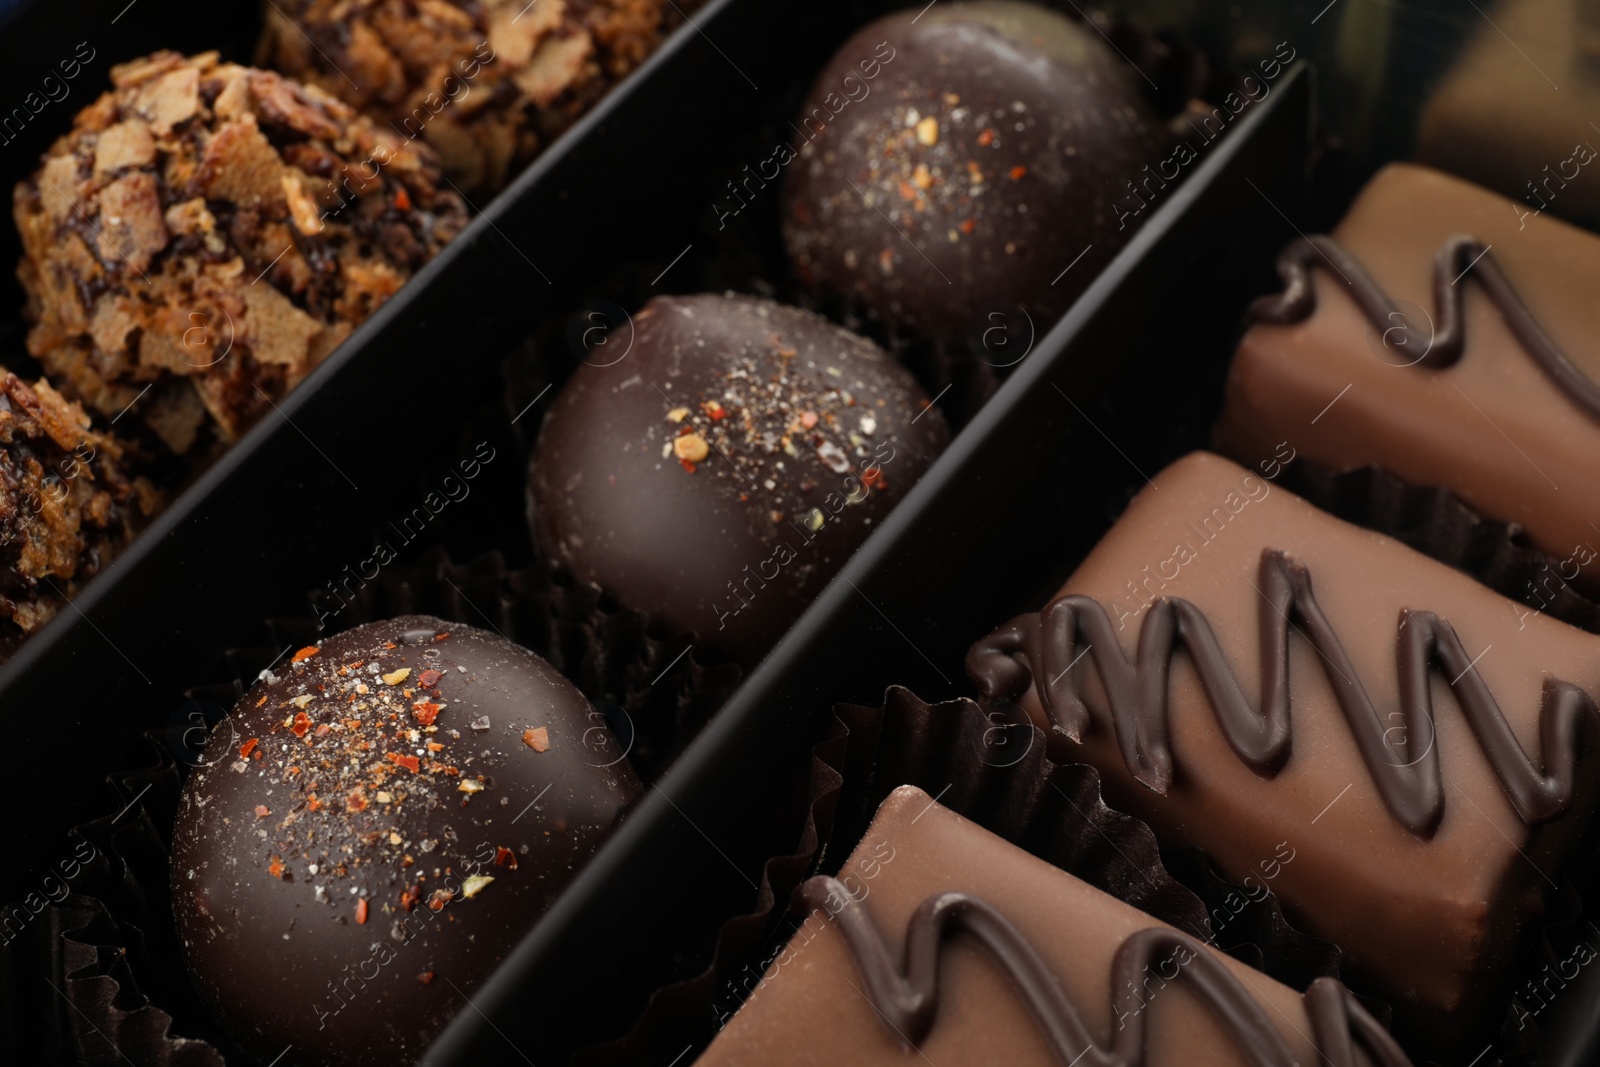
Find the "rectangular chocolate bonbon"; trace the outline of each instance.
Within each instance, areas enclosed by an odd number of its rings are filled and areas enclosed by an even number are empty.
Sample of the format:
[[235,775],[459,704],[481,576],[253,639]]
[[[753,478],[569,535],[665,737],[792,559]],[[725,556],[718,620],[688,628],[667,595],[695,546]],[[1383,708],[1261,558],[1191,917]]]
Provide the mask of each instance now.
[[1592,166],[1600,143],[1591,124],[1600,108],[1600,6],[1589,0],[1501,0],[1493,6],[1492,19],[1476,19],[1472,34],[1423,104],[1417,119],[1415,160],[1470,179],[1512,197],[1519,209],[1582,221],[1600,219],[1600,176]]
[[745,1004],[697,1063],[704,1067],[787,1064],[1061,1065],[1069,1063],[1150,1067],[1312,1064],[1401,1066],[1409,1062],[1381,1027],[1333,979],[1321,979],[1305,997],[1023,851],[941,806],[919,789],[903,785],[887,798],[839,879],[814,878],[801,889],[808,916]]
[[1535,546],[1565,562],[1561,577],[1591,591],[1600,590],[1600,480],[1595,477],[1600,445],[1600,355],[1600,238],[1454,177],[1413,165],[1395,164],[1374,176],[1332,234],[1294,241],[1279,260],[1286,291],[1257,300],[1230,372],[1225,410],[1217,431],[1218,448],[1251,467],[1293,454],[1341,471],[1376,464],[1415,484],[1444,486],[1488,517],[1523,524]]
[[1271,883],[1293,920],[1343,948],[1370,986],[1397,1005],[1397,1020],[1432,1037],[1458,1038],[1498,1019],[1478,1011],[1509,983],[1510,967],[1594,804],[1595,693],[1600,691],[1600,638],[1523,610],[1471,579],[1378,534],[1345,524],[1221,457],[1196,452],[1159,473],[1043,611],[1019,617],[975,645],[967,669],[990,704],[1015,702],[1049,733],[1052,757],[1097,766],[1109,802],[1149,822],[1166,848],[1201,847],[1237,882],[1287,841],[1297,857]]

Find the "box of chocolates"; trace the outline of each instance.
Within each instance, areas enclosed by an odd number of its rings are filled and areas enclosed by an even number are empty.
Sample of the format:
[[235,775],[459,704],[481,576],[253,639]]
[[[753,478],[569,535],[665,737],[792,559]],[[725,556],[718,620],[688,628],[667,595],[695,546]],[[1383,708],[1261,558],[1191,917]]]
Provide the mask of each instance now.
[[1591,20],[1572,0],[1518,0],[1467,13],[1345,5],[727,0],[397,0],[94,4],[0,4],[0,160],[13,193],[0,336],[0,707],[12,744],[10,862],[0,881],[0,1051],[18,1063],[181,1065],[1035,1063],[1512,1067],[1589,1062],[1600,1047],[1595,810],[1600,737],[1600,517],[1588,479],[1600,402],[1588,290],[1600,260],[1581,111],[1600,90]]

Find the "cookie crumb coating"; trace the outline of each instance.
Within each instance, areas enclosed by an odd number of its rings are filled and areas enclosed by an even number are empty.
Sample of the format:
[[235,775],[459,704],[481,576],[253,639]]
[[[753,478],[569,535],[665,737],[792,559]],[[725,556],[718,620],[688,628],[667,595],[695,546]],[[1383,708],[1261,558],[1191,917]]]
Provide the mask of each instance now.
[[220,62],[215,52],[189,57],[163,52],[112,68],[113,88],[77,115],[72,129],[53,145],[34,174],[14,188],[14,214],[25,254],[17,272],[28,297],[28,348],[62,392],[110,418],[128,409],[171,452],[201,456],[213,445],[231,443],[324,359],[466,224],[466,209],[457,194],[441,185],[437,158],[428,146],[409,142],[323,92],[271,72]]
[[410,139],[426,141],[441,154],[446,173],[468,196],[491,195],[613,86],[651,54],[680,16],[665,0],[420,0],[285,0],[267,6],[258,62],[324,89]]
[[130,472],[135,457],[123,441],[94,429],[82,407],[66,400],[42,379],[32,385],[0,365],[0,663],[63,607],[67,600],[122,549],[160,504],[160,495],[147,480]]

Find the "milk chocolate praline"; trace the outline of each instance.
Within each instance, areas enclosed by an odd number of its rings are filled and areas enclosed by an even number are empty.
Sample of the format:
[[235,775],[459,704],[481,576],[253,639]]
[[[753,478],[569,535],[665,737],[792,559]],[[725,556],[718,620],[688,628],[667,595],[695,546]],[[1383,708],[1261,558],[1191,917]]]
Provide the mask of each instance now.
[[[1448,1063],[1471,1061],[1503,1019],[1513,977],[1535,939],[1568,859],[1578,854],[1600,792],[1595,738],[1600,727],[1600,638],[1513,604],[1476,581],[1383,536],[1336,519],[1253,472],[1211,454],[1193,453],[1160,470],[1044,609],[999,627],[968,653],[968,674],[991,709],[1015,703],[1047,732],[1052,759],[1095,765],[1109,803],[1150,825],[1164,849],[1202,848],[1237,885],[1273,869],[1270,889],[1296,925],[1343,950],[1346,970],[1394,1007],[1396,1028]],[[1263,867],[1282,847],[1293,861]]]
[[172,874],[177,925],[196,986],[230,1034],[265,1062],[289,1065],[411,1064],[554,899],[642,789],[623,753],[578,691],[542,659],[494,634],[422,615],[361,626],[299,651],[261,678],[214,731],[183,793],[174,836]]
[[1409,163],[1388,164],[1369,181],[1331,235],[1293,242],[1280,261],[1280,273],[1303,282],[1258,300],[1229,372],[1224,410],[1215,432],[1218,448],[1260,471],[1294,457],[1340,472],[1375,464],[1414,486],[1444,486],[1480,515],[1521,525],[1533,547],[1553,558],[1531,593],[1539,610],[1569,582],[1592,597],[1600,594],[1600,481],[1593,476],[1600,445],[1600,331],[1596,331],[1594,278],[1600,274],[1600,237],[1454,177]]
[[534,532],[545,553],[673,632],[695,632],[697,649],[750,664],[759,659],[934,460],[949,439],[946,425],[907,371],[876,346],[812,313],[748,295],[658,297],[632,316],[631,349],[614,362],[587,361],[570,377],[547,417],[530,461],[530,508]]
[[822,293],[854,299],[891,324],[928,337],[962,336],[987,315],[1021,306],[1042,330],[1076,298],[1135,228],[1117,202],[1161,155],[1165,136],[1136,87],[1136,73],[1095,34],[1053,11],[1021,2],[986,2],[908,9],[871,23],[851,38],[820,74],[793,125],[802,139],[785,181],[785,237],[800,278]]
[[919,789],[901,785],[884,802],[837,878],[815,877],[801,887],[792,938],[698,1062],[701,1067],[812,1067],[823,1064],[1048,1067],[1090,1063],[1123,1067],[1367,1067],[1410,1067],[1400,1049],[1333,978],[1318,978],[1303,997],[1266,976],[1051,865],[944,807]]

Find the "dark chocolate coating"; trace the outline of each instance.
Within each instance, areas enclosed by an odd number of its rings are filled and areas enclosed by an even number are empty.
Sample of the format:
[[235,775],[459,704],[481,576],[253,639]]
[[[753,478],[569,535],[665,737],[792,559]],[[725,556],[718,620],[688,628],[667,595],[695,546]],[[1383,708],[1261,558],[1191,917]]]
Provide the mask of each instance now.
[[1075,299],[1134,231],[1132,192],[1161,157],[1166,137],[1136,87],[1137,72],[1093,32],[1052,11],[1023,3],[987,2],[908,9],[867,25],[844,45],[818,78],[795,121],[801,147],[785,182],[785,233],[790,255],[802,279],[822,293],[856,298],[888,323],[933,338],[967,335],[990,314],[1023,307],[1041,333]]
[[354,628],[275,666],[214,731],[184,791],[175,828],[172,862],[175,914],[194,982],[228,1032],[267,1063],[289,1047],[278,1066],[412,1063],[543,912],[642,790],[625,756],[577,689],[537,656],[493,634],[426,616],[407,616]]
[[908,372],[877,346],[808,312],[749,296],[729,294],[655,298],[633,317],[633,344],[625,358],[609,366],[585,363],[571,376],[548,414],[530,462],[530,518],[542,549],[628,606],[656,617],[675,632],[695,632],[697,649],[752,664],[762,656],[937,456],[949,439],[946,425]]

